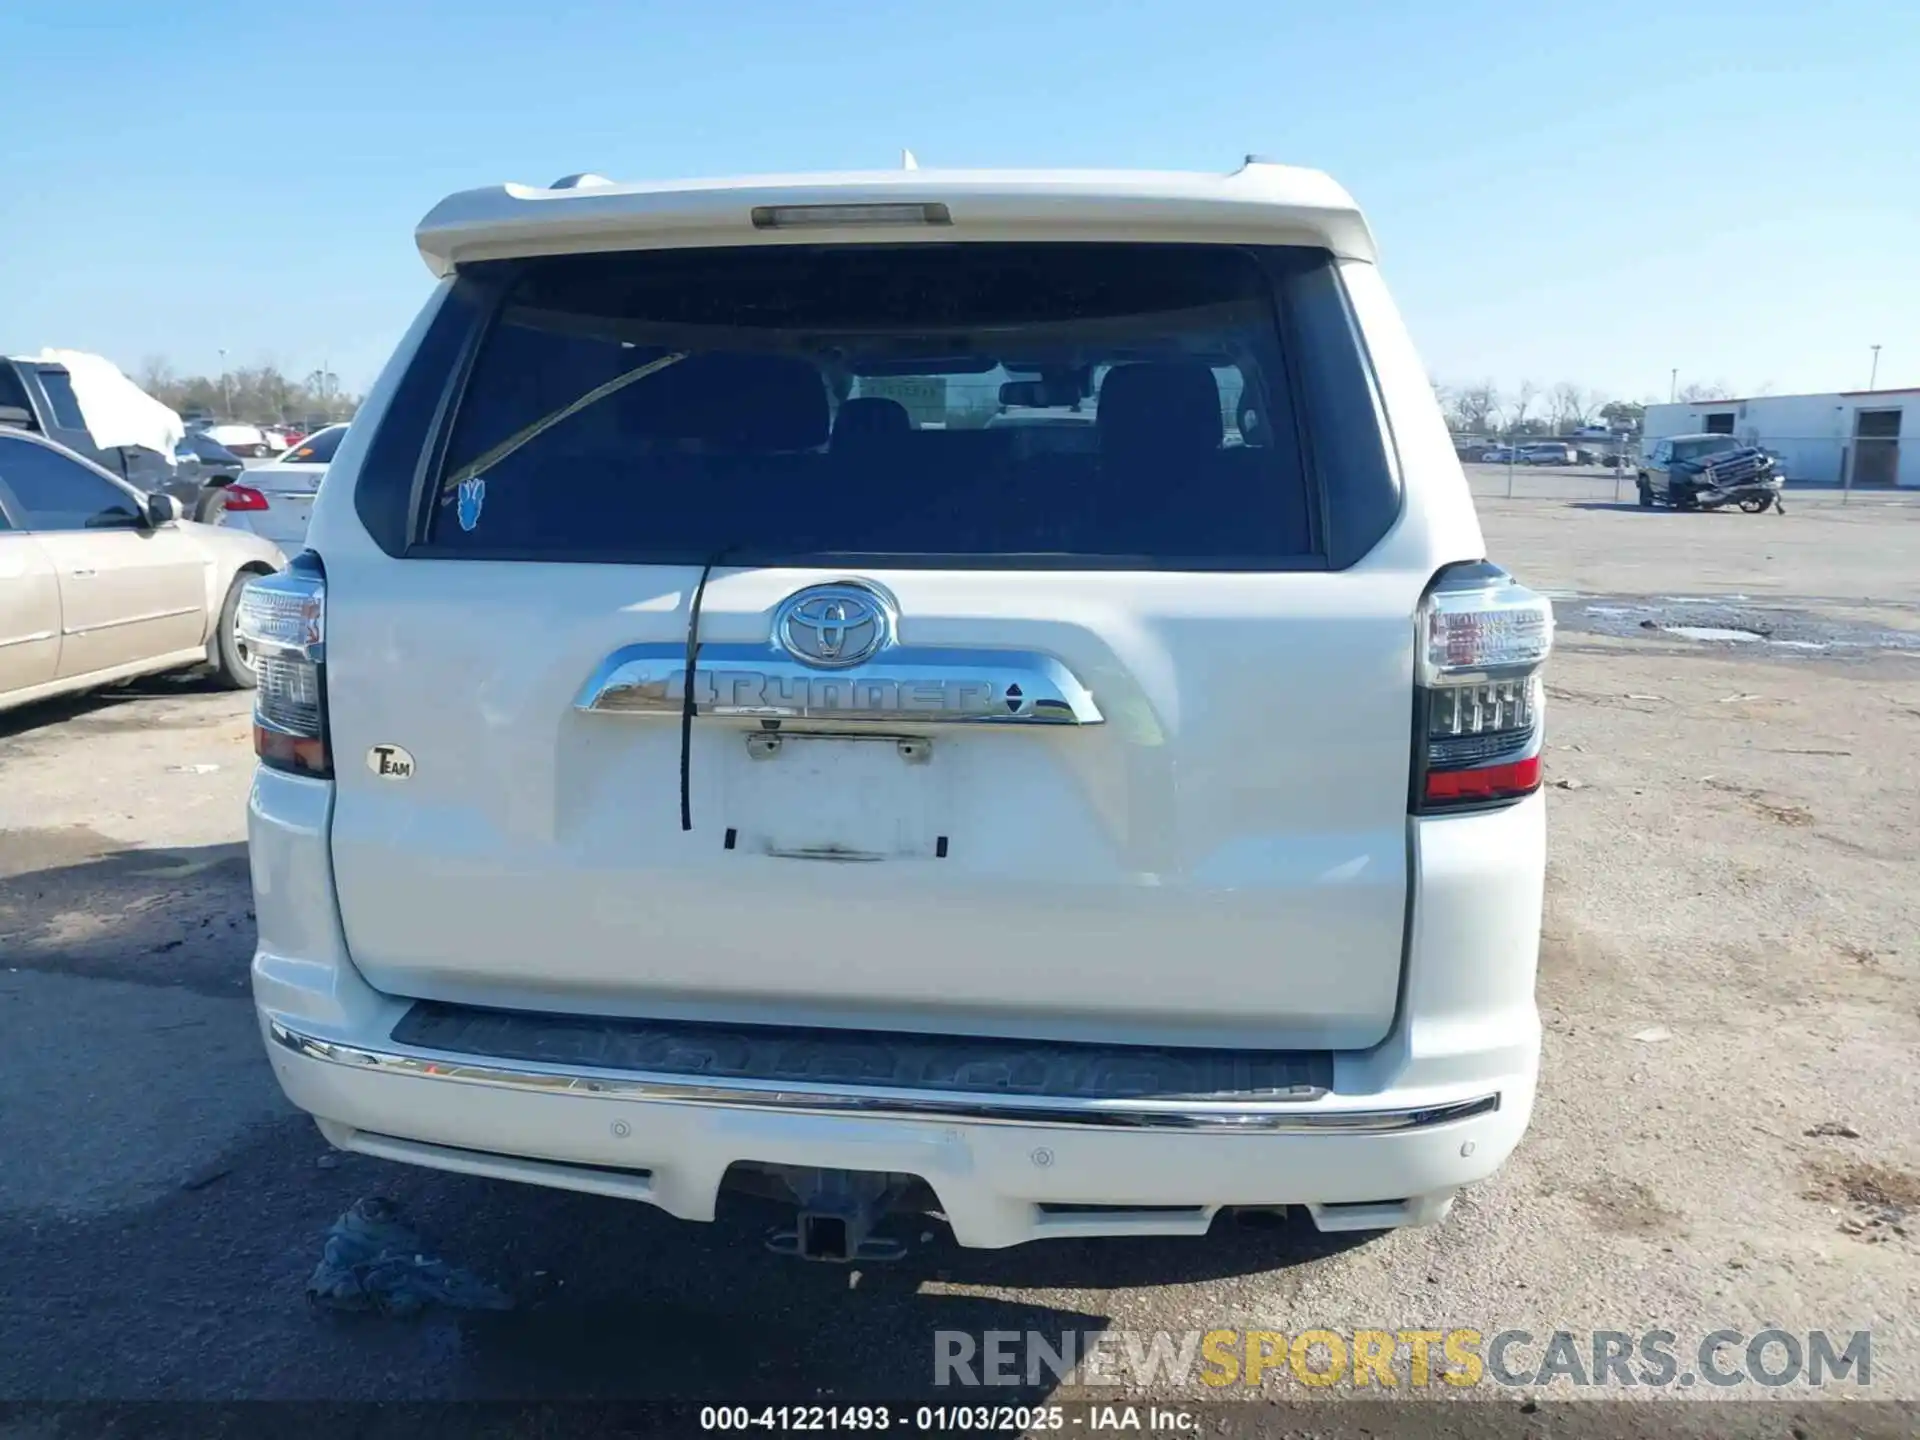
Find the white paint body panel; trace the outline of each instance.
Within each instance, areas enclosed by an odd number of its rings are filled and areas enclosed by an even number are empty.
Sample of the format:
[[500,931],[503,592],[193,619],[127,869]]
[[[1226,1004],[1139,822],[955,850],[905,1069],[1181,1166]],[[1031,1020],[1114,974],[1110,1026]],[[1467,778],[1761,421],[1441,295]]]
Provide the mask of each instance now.
[[263,491],[279,494],[315,495],[327,470],[326,463],[294,463],[274,461],[248,468],[241,482]]
[[267,511],[222,512],[216,522],[222,528],[256,536],[295,554],[304,547],[313,501],[304,497],[269,496]]

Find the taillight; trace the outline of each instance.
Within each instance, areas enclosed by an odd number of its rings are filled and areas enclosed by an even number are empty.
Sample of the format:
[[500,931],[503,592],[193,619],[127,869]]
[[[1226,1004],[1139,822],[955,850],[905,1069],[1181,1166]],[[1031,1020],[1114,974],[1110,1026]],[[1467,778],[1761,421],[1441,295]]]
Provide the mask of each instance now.
[[1503,803],[1531,793],[1540,787],[1543,704],[1540,670],[1551,648],[1553,620],[1550,602],[1522,586],[1500,568],[1484,562],[1450,567],[1440,573],[1421,604],[1418,622],[1412,811],[1438,813]]
[[237,613],[237,638],[247,648],[258,678],[253,727],[256,755],[268,767],[311,776],[331,777],[332,769],[327,740],[324,663],[325,611],[325,578],[318,555],[304,551],[282,572],[251,581],[243,591]]
[[266,511],[270,507],[265,495],[257,488],[237,483],[226,485],[223,491],[224,498],[223,507],[228,512],[247,511]]

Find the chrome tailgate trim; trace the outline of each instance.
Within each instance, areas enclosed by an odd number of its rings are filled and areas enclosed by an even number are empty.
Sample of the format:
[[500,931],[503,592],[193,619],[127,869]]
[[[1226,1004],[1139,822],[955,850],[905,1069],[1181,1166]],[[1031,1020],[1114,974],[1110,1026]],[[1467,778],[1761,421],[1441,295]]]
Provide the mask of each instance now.
[[[803,664],[770,645],[710,644],[699,647],[695,683],[695,712],[703,716],[896,723],[1083,726],[1104,722],[1090,692],[1058,659],[1034,652],[930,647],[889,647],[859,666],[829,672]],[[581,711],[678,719],[682,712],[687,663],[686,645],[676,642],[628,645],[608,656],[580,690],[575,705]]]

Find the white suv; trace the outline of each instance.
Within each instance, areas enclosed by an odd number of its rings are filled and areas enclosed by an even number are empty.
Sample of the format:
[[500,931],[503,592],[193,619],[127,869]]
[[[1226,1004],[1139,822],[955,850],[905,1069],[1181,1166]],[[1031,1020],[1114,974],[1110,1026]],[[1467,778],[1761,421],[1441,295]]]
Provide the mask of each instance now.
[[[634,1198],[704,1221],[726,1185],[777,1185],[799,1204],[786,1249],[835,1260],[885,1251],[873,1223],[893,1205],[938,1212],[969,1247],[1067,1235],[1202,1233],[1222,1206],[1302,1206],[1323,1231],[1431,1223],[1516,1146],[1531,1113],[1540,1040],[1533,990],[1545,859],[1539,670],[1550,644],[1550,606],[1492,565],[1432,390],[1378,274],[1370,231],[1347,194],[1322,173],[1252,162],[1232,175],[911,171],[639,186],[492,187],[443,201],[416,237],[440,284],[341,444],[290,572],[249,588],[244,622],[261,670],[250,836],[259,930],[253,989],[278,1079],[336,1146],[397,1161]],[[992,424],[1035,405],[1088,423]]]

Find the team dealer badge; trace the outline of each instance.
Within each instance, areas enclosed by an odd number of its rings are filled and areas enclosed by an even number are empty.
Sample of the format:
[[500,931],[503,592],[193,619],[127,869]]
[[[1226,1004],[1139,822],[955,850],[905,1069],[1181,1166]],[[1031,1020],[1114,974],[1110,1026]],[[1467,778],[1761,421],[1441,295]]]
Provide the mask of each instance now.
[[370,748],[366,757],[367,766],[374,775],[383,779],[401,781],[411,779],[414,773],[415,761],[408,751],[396,745],[378,744]]

